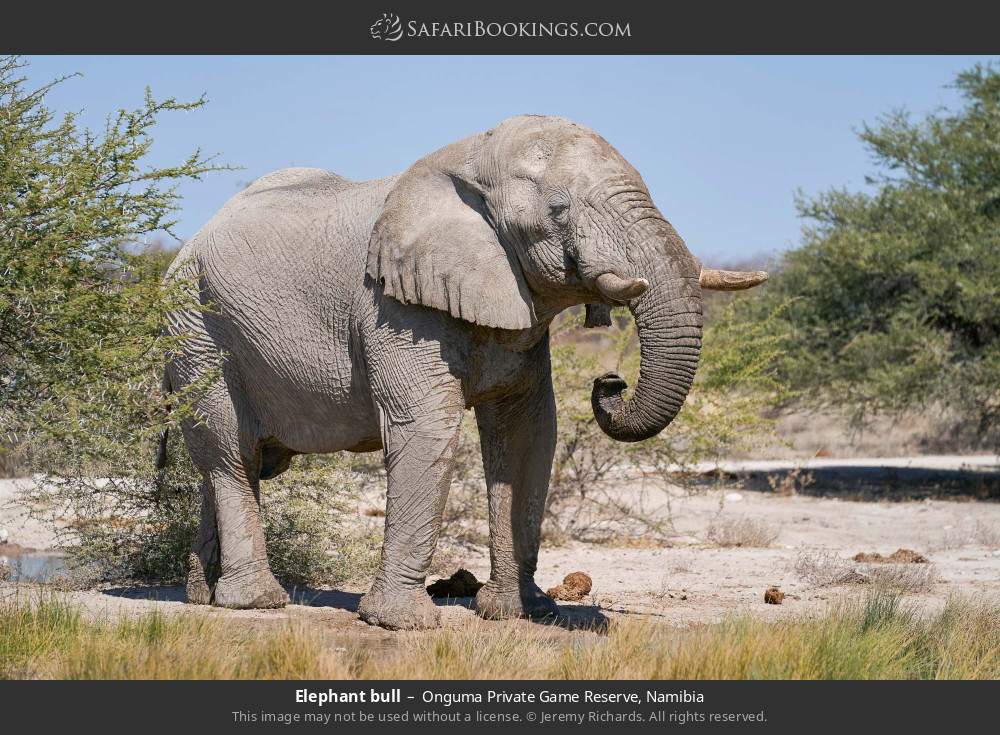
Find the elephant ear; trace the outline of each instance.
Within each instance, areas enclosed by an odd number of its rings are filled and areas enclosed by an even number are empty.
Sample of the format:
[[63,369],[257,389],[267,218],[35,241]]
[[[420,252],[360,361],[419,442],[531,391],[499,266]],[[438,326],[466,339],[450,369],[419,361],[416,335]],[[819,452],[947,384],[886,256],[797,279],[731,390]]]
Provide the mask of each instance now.
[[471,173],[476,137],[449,146],[417,162],[401,176],[387,197],[382,214],[374,226],[368,250],[367,273],[383,286],[384,293],[403,303],[418,304],[445,311],[458,318],[484,326],[512,330],[528,328],[537,323],[533,301],[516,256],[505,248],[496,233],[487,207]]

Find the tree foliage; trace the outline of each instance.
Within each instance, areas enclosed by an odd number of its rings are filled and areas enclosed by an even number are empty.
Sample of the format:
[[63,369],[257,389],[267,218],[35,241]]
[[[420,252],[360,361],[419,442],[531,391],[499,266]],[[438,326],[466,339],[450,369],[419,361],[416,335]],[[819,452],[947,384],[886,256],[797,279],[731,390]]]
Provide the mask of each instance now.
[[[174,186],[182,179],[196,179],[219,167],[197,150],[175,166],[148,166],[152,129],[163,114],[199,108],[205,101],[156,100],[147,89],[143,106],[111,114],[100,134],[80,128],[74,113],[59,118],[44,104],[47,93],[64,78],[29,91],[18,58],[0,58],[0,433],[8,442],[99,437],[106,422],[99,420],[105,407],[132,408],[152,419],[148,398],[157,394],[156,376],[162,369],[164,355],[176,342],[160,334],[165,313],[183,303],[183,288],[162,288],[159,263],[136,253],[135,245],[154,232],[170,231],[179,200]],[[140,422],[153,431],[152,420]]]
[[[162,429],[189,416],[192,402],[214,374],[167,397],[159,393],[165,357],[186,337],[162,334],[166,313],[178,308],[207,308],[192,302],[190,283],[162,281],[173,252],[163,246],[159,233],[170,233],[180,201],[175,184],[223,168],[197,151],[174,166],[149,166],[153,129],[164,114],[201,108],[205,101],[156,100],[148,91],[141,108],[113,113],[99,135],[80,128],[73,113],[59,119],[45,104],[45,95],[62,79],[29,92],[17,58],[0,59],[0,440],[30,449],[30,469],[45,473],[22,498],[30,512],[53,527],[84,581],[175,580],[183,577],[201,506],[200,480],[184,448],[180,431],[171,431],[170,460],[162,476],[153,468],[154,444]],[[283,581],[299,584],[336,581],[368,564],[376,555],[370,538],[344,527],[354,483],[344,463],[302,462],[268,487],[262,508],[271,565]]]
[[847,408],[860,425],[871,414],[943,407],[958,415],[982,437],[995,433],[1000,422],[1000,74],[994,67],[980,65],[958,75],[954,85],[963,100],[958,110],[939,110],[916,122],[902,110],[883,116],[876,125],[863,127],[858,136],[870,152],[878,172],[867,180],[872,191],[856,193],[837,188],[812,198],[800,196],[797,205],[806,222],[803,247],[787,253],[765,296],[755,303],[758,318],[785,301],[789,306],[782,319],[790,334],[783,369],[792,386],[824,404]]

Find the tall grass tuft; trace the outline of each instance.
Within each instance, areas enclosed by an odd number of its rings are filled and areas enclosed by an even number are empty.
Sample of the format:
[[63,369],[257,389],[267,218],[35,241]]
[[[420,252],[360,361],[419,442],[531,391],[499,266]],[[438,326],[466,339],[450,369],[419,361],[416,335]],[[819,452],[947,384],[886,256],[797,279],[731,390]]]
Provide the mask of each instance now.
[[0,601],[0,678],[151,679],[765,679],[1000,679],[1000,606],[953,598],[934,615],[922,616],[900,605],[898,595],[875,589],[863,600],[837,603],[820,616],[769,622],[749,613],[729,616],[722,623],[683,629],[629,617],[612,621],[605,634],[587,630],[574,632],[518,621],[495,623],[475,619],[461,628],[398,635],[393,645],[378,652],[365,645],[364,639],[300,622],[265,623],[200,613],[171,615],[153,613],[116,619],[89,620],[54,594],[13,593]]

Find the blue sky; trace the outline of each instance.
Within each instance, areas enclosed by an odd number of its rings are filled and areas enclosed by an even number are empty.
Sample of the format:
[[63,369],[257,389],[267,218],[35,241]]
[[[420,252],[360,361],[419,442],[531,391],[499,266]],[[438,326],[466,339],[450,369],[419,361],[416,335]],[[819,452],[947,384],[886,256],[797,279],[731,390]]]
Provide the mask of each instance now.
[[195,112],[166,115],[156,130],[152,161],[161,165],[177,162],[197,147],[245,170],[215,174],[179,187],[184,198],[176,234],[188,238],[249,180],[285,166],[316,166],[359,180],[401,172],[416,159],[456,139],[490,127],[511,114],[534,113],[562,115],[595,129],[623,153],[641,172],[658,206],[684,237],[693,252],[707,261],[733,262],[796,246],[801,226],[792,201],[797,188],[809,194],[834,186],[860,189],[873,166],[854,131],[892,109],[903,107],[917,115],[958,101],[953,90],[945,88],[957,72],[989,57],[685,57],[569,56],[174,57],[57,56],[29,58],[28,78],[36,85],[71,72],[84,74],[57,87],[47,100],[56,111],[80,111],[85,125],[100,129],[106,115],[120,107],[138,107],[147,84],[156,96],[193,99],[205,93],[209,105]]

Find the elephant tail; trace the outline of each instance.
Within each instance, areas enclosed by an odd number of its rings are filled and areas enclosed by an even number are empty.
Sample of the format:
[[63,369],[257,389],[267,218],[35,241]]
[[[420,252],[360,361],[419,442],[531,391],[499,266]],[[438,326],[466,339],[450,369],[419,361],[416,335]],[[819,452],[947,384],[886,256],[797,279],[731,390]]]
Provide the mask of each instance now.
[[[164,428],[160,434],[157,452],[155,462],[155,469],[159,472],[158,483],[162,481],[162,477],[167,463],[168,457],[167,449],[169,434],[169,428]],[[164,395],[172,394],[172,388],[166,368],[163,373],[162,388]],[[168,403],[166,411],[170,412],[170,406]]]

